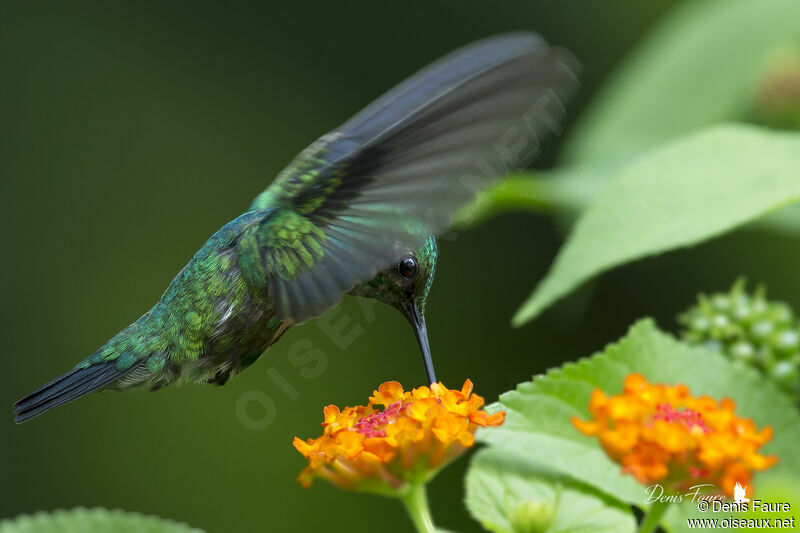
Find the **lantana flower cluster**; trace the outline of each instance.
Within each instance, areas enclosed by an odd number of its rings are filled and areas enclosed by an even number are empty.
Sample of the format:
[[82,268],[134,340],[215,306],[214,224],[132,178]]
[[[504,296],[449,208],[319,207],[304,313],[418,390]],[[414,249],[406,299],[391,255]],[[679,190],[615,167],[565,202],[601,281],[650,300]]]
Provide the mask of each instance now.
[[646,484],[660,483],[666,489],[676,491],[685,490],[692,486],[705,483],[717,486],[722,492],[732,495],[736,484],[749,485],[753,472],[766,469],[777,461],[776,457],[762,455],[758,449],[772,438],[772,429],[767,426],[758,432],[752,420],[736,416],[734,402],[726,398],[719,402],[707,396],[693,397],[685,385],[668,386],[648,383],[641,374],[630,374],[625,380],[623,394],[608,396],[598,388],[592,392],[589,409],[594,418],[586,422],[574,416],[572,422],[578,430],[587,436],[596,436],[607,454],[640,482]]
[[403,490],[410,484],[424,483],[445,464],[473,445],[475,432],[478,426],[497,426],[504,422],[505,412],[490,414],[480,409],[484,403],[483,398],[472,393],[473,383],[468,379],[461,389],[449,389],[438,383],[405,391],[399,382],[392,381],[381,384],[369,399],[368,405],[340,408],[332,404],[324,408],[323,433],[320,437],[306,440],[295,437],[293,445],[308,461],[308,466],[301,472],[298,481],[306,487],[310,486],[314,478],[323,478],[342,488],[383,493],[395,493]]

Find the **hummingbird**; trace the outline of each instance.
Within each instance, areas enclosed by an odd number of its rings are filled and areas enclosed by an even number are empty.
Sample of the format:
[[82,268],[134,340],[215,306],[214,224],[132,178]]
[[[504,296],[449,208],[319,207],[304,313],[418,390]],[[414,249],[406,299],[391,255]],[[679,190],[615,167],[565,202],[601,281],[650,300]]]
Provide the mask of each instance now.
[[567,98],[577,85],[570,54],[530,32],[493,36],[455,51],[403,81],[338,128],[323,136],[302,151],[242,213],[213,234],[177,275],[153,307],[69,371],[38,388],[13,405],[17,424],[95,391],[143,388],[154,390],[176,383],[191,382],[224,385],[230,377],[249,367],[290,328],[322,314],[348,294],[375,299],[399,310],[410,321],[422,355],[428,384],[436,381],[425,321],[426,305],[437,265],[438,251],[435,235],[447,229],[453,214],[487,183],[527,164]]

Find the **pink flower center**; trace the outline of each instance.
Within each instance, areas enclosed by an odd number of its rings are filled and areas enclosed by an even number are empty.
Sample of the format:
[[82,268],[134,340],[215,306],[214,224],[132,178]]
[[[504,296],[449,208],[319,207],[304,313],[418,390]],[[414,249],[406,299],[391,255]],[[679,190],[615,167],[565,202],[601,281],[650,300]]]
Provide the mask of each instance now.
[[356,431],[369,437],[386,437],[385,427],[394,422],[405,407],[400,400],[389,405],[381,412],[371,414],[360,419],[355,423],[354,427]]
[[671,423],[676,423],[682,425],[691,430],[695,427],[699,427],[704,433],[708,433],[710,430],[704,421],[700,412],[687,408],[680,410],[675,409],[672,405],[667,403],[657,405],[657,410],[652,420],[664,420]]

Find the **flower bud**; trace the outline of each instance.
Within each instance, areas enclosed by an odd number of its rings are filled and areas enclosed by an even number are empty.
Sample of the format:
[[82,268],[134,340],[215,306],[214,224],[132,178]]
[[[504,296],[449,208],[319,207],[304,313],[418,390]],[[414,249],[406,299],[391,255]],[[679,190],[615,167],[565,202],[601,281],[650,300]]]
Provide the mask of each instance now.
[[760,124],[774,128],[800,130],[800,48],[796,45],[790,45],[775,49],[766,62],[757,89],[751,114],[754,121]]
[[555,505],[549,501],[527,498],[515,504],[509,511],[509,517],[515,533],[544,533],[549,529],[553,522],[556,512]]
[[744,280],[738,280],[728,292],[699,296],[697,304],[681,315],[678,320],[685,328],[682,334],[685,341],[724,353],[738,366],[748,366],[758,369],[788,393],[800,398],[800,329],[797,318],[789,305],[782,302],[767,300],[763,289],[747,293]]

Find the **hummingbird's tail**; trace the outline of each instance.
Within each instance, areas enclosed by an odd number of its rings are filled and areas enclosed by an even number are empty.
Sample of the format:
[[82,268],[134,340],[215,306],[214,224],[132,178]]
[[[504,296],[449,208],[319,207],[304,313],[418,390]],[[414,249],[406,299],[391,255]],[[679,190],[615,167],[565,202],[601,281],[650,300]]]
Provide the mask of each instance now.
[[47,383],[18,401],[14,404],[15,423],[21,423],[37,416],[49,410],[72,401],[78,398],[107,386],[138,366],[134,365],[123,369],[118,368],[116,361],[109,361],[82,368],[77,367]]

